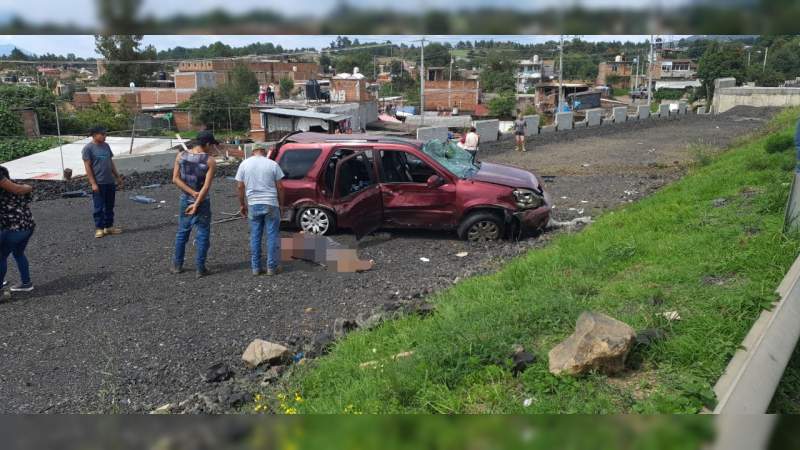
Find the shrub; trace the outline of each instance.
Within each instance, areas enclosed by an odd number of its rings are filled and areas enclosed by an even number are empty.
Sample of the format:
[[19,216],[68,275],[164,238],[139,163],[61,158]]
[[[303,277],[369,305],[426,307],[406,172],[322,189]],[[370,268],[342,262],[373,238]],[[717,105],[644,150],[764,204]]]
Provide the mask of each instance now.
[[5,107],[0,104],[0,136],[6,137],[9,136],[20,136],[24,134],[24,129],[20,118],[18,114]]
[[58,138],[52,137],[46,137],[35,139],[21,138],[0,138],[0,163],[13,160],[19,158],[35,153],[55,147],[59,144]]
[[503,92],[488,102],[488,108],[492,116],[499,117],[513,117],[516,105],[516,100],[514,94],[510,92]]
[[280,78],[279,84],[280,96],[285,99],[290,97],[292,92],[294,88],[294,83],[293,79],[288,77]]
[[794,137],[789,134],[773,134],[767,138],[764,148],[767,153],[777,153],[785,151],[791,149],[795,145],[794,141]]

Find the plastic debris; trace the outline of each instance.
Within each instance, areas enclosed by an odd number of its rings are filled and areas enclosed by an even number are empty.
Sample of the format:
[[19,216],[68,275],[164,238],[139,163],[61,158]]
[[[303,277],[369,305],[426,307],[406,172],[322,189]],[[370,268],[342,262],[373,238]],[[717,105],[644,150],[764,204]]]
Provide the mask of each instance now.
[[161,187],[161,185],[160,183],[156,183],[156,184],[147,185],[142,187],[142,189],[152,189],[156,188]]
[[456,253],[456,255],[454,255],[458,257],[461,258],[468,256],[468,252],[458,252],[460,253]]
[[531,406],[533,402],[533,399],[531,398],[527,398],[523,400],[523,406],[526,407],[526,408]]
[[164,200],[162,200],[158,203],[162,204],[166,204],[166,201]]
[[150,204],[157,203],[157,200],[156,200],[152,198],[140,195],[136,195],[136,196],[129,197],[129,199],[135,202],[145,204]]
[[585,204],[589,203],[588,201],[584,200],[580,200],[580,203]]
[[419,257],[420,261],[425,262],[429,262],[430,260],[429,258],[423,257]]
[[304,358],[304,352],[297,352],[292,358],[295,363],[299,362],[300,361]]
[[669,321],[676,321],[681,320],[681,317],[678,311],[668,311],[661,314],[664,317]]

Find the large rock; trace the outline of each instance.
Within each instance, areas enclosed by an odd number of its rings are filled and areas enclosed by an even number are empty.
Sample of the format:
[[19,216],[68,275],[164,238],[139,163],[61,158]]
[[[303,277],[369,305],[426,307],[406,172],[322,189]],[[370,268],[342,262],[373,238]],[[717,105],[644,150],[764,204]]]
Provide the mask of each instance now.
[[289,350],[284,346],[259,339],[255,339],[248,345],[241,358],[248,367],[254,368],[264,363],[268,363],[273,364],[287,359],[289,355]]
[[636,335],[635,331],[626,324],[601,313],[593,312],[584,312],[579,316],[575,332],[549,352],[549,369],[551,373],[558,375],[563,374],[576,375],[596,371],[608,374],[618,373],[624,369],[626,358],[634,342]]

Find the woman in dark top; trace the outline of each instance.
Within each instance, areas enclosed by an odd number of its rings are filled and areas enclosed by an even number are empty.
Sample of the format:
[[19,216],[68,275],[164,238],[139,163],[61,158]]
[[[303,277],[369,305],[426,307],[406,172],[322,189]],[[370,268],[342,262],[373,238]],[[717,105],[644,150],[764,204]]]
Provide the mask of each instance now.
[[0,165],[0,283],[3,287],[7,284],[5,277],[7,270],[7,260],[9,255],[13,254],[21,277],[21,283],[11,287],[11,291],[18,292],[28,292],[33,290],[33,285],[31,281],[28,261],[24,253],[35,226],[29,206],[32,198],[32,186],[25,184],[18,184],[11,180],[7,169]]
[[173,182],[181,191],[179,221],[175,244],[175,251],[171,273],[182,273],[186,246],[193,227],[196,232],[195,242],[196,246],[196,274],[198,278],[202,277],[208,274],[206,267],[206,257],[210,244],[211,210],[209,192],[216,169],[216,161],[210,153],[218,143],[211,132],[203,131],[198,134],[197,144],[187,151],[182,151],[177,155],[173,170]]

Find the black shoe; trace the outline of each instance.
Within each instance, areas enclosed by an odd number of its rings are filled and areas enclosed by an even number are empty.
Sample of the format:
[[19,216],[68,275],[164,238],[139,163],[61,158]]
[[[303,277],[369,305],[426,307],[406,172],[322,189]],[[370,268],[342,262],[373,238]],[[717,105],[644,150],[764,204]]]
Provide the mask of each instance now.
[[16,292],[30,292],[34,290],[34,288],[33,284],[29,282],[30,283],[26,283],[12,286],[9,291]]
[[210,272],[205,268],[201,268],[196,271],[196,278],[201,278],[210,275]]

